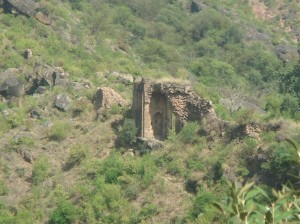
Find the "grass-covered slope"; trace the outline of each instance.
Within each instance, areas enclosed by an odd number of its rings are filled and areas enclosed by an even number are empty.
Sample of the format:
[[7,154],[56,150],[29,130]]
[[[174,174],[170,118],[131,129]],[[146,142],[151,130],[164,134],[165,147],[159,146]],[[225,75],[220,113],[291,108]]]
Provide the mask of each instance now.
[[[297,188],[297,177],[299,170],[299,160],[294,146],[283,139],[290,138],[297,144],[299,137],[299,67],[297,47],[299,3],[295,1],[268,1],[144,0],[75,0],[39,0],[39,10],[51,20],[51,25],[44,25],[36,19],[19,14],[6,14],[0,10],[0,85],[8,68],[17,68],[19,80],[27,85],[36,64],[47,64],[53,67],[61,67],[69,74],[68,79],[73,84],[65,88],[61,86],[47,87],[44,94],[26,94],[18,105],[8,104],[6,99],[0,98],[0,223],[178,223],[227,223],[232,215],[234,224],[239,217],[231,208],[230,199],[225,214],[212,207],[212,203],[224,204],[230,191],[239,192],[239,187],[226,185],[226,179],[233,179],[241,185],[254,180],[264,193],[250,192],[246,206],[238,208],[247,212],[256,204],[257,217],[250,212],[247,216],[257,223],[264,219],[265,210],[277,198],[270,193],[272,188],[278,189],[289,181]],[[92,104],[97,87],[108,86],[120,93],[130,104],[132,96],[132,86],[118,81],[113,74],[117,73],[148,78],[189,81],[199,95],[212,101],[219,117],[227,120],[225,127],[215,126],[206,121],[187,124],[180,133],[171,133],[162,150],[149,152],[142,146],[135,144],[136,129],[130,113],[130,106],[114,107],[103,112],[100,120]],[[61,93],[66,94],[71,100],[70,109],[64,113],[54,107],[55,97]],[[290,221],[294,213],[279,206],[277,214]],[[25,59],[23,54],[26,49],[32,49],[33,57]],[[246,194],[239,194],[240,200]],[[280,217],[275,217],[279,224]]]

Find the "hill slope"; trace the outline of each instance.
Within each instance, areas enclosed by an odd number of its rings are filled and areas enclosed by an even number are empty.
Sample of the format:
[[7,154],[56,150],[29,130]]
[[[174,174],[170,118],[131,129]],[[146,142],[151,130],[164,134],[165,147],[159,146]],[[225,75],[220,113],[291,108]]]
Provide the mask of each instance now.
[[[299,34],[299,2],[270,0],[266,1],[146,0],[107,1],[61,0],[40,0],[32,15],[27,16],[15,9],[8,13],[5,8],[0,11],[0,134],[0,223],[225,223],[229,217],[219,214],[210,206],[211,202],[225,200],[230,188],[224,183],[230,178],[241,184],[253,180],[268,192],[273,188],[279,189],[286,181],[297,182],[290,174],[297,175],[300,167],[288,156],[293,155],[293,148],[284,138],[299,139],[299,97],[297,81],[299,67],[297,45]],[[132,79],[139,77],[169,81],[189,82],[199,95],[212,101],[219,117],[228,121],[224,127],[214,127],[204,120],[200,123],[188,123],[180,133],[171,133],[162,150],[151,151],[135,142],[136,129],[133,124],[130,106],[132,95]],[[98,87],[111,87],[129,102],[124,107],[113,106],[98,114],[94,107],[93,97]],[[23,86],[21,97],[12,97],[9,88]],[[57,97],[63,95],[66,104],[61,107],[57,104]],[[0,1],[1,7],[6,7],[6,0]]]

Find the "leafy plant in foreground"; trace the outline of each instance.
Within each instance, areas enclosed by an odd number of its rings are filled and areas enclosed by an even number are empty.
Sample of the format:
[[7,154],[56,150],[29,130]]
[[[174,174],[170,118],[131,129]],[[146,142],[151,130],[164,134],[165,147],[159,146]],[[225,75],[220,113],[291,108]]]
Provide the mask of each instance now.
[[256,201],[256,197],[263,196],[268,200],[265,201],[271,201],[269,196],[267,195],[265,191],[258,187],[254,187],[254,182],[245,184],[245,186],[238,188],[235,182],[231,181],[229,184],[230,190],[230,194],[227,199],[226,204],[213,203],[214,206],[226,216],[229,218],[230,223],[241,223],[245,224],[256,223],[275,224],[288,223],[299,223],[300,219],[300,197],[299,199],[300,192],[286,186],[283,186],[282,190],[277,191],[273,189],[272,192],[276,199],[268,205],[261,204]]

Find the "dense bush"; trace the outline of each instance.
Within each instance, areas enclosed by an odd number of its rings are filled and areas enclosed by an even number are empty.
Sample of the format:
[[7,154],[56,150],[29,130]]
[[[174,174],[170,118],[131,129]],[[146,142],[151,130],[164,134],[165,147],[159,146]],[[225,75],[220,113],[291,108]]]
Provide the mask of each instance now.
[[120,146],[124,147],[128,146],[132,146],[132,144],[136,142],[137,129],[135,125],[135,121],[132,119],[125,119],[122,127],[118,134],[118,138],[117,141]]
[[77,211],[76,206],[75,208],[73,204],[68,201],[63,201],[59,202],[56,209],[51,213],[49,223],[52,224],[73,224],[76,219],[77,215]]

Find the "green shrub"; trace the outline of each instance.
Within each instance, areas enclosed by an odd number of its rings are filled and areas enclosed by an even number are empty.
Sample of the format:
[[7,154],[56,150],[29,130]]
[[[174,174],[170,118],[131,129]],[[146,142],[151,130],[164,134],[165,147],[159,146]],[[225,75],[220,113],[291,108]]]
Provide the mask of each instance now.
[[105,178],[105,182],[110,183],[118,183],[118,178],[123,175],[124,169],[124,161],[120,153],[111,153],[109,157],[104,160],[100,167],[99,173],[103,175]]
[[37,160],[34,162],[33,166],[33,170],[32,175],[33,183],[37,185],[38,184],[45,180],[48,176],[50,172],[50,163],[46,156],[45,158],[44,156],[42,157],[41,157]]
[[135,141],[136,141],[137,129],[135,125],[135,121],[132,119],[125,119],[124,123],[121,129],[118,134],[118,140],[117,138],[118,145],[124,147],[128,146],[132,146]]
[[138,215],[138,218],[137,223],[143,223],[143,219],[144,221],[158,214],[158,209],[156,205],[152,204],[146,204],[148,205],[144,205]]
[[75,206],[71,203],[68,201],[60,201],[56,209],[51,213],[49,223],[52,224],[73,224],[77,217],[77,210]]
[[68,137],[72,129],[72,128],[71,124],[66,122],[59,121],[53,124],[53,125],[48,132],[48,138],[53,141],[61,141]]
[[78,144],[80,145],[76,145],[70,149],[70,151],[69,155],[66,165],[66,167],[64,168],[69,169],[73,167],[73,166],[78,165],[89,155],[90,151],[90,150],[87,146]]
[[197,123],[193,122],[191,122],[186,124],[185,124],[182,130],[180,131],[179,136],[180,141],[186,144],[192,144],[196,143],[198,139],[198,135],[197,132],[199,127]]
[[200,214],[205,212],[205,211],[210,209],[211,203],[215,201],[216,199],[216,197],[214,193],[203,191],[199,191],[201,192],[198,192],[196,197],[194,200],[193,207],[191,212],[191,216],[195,218],[197,218]]

